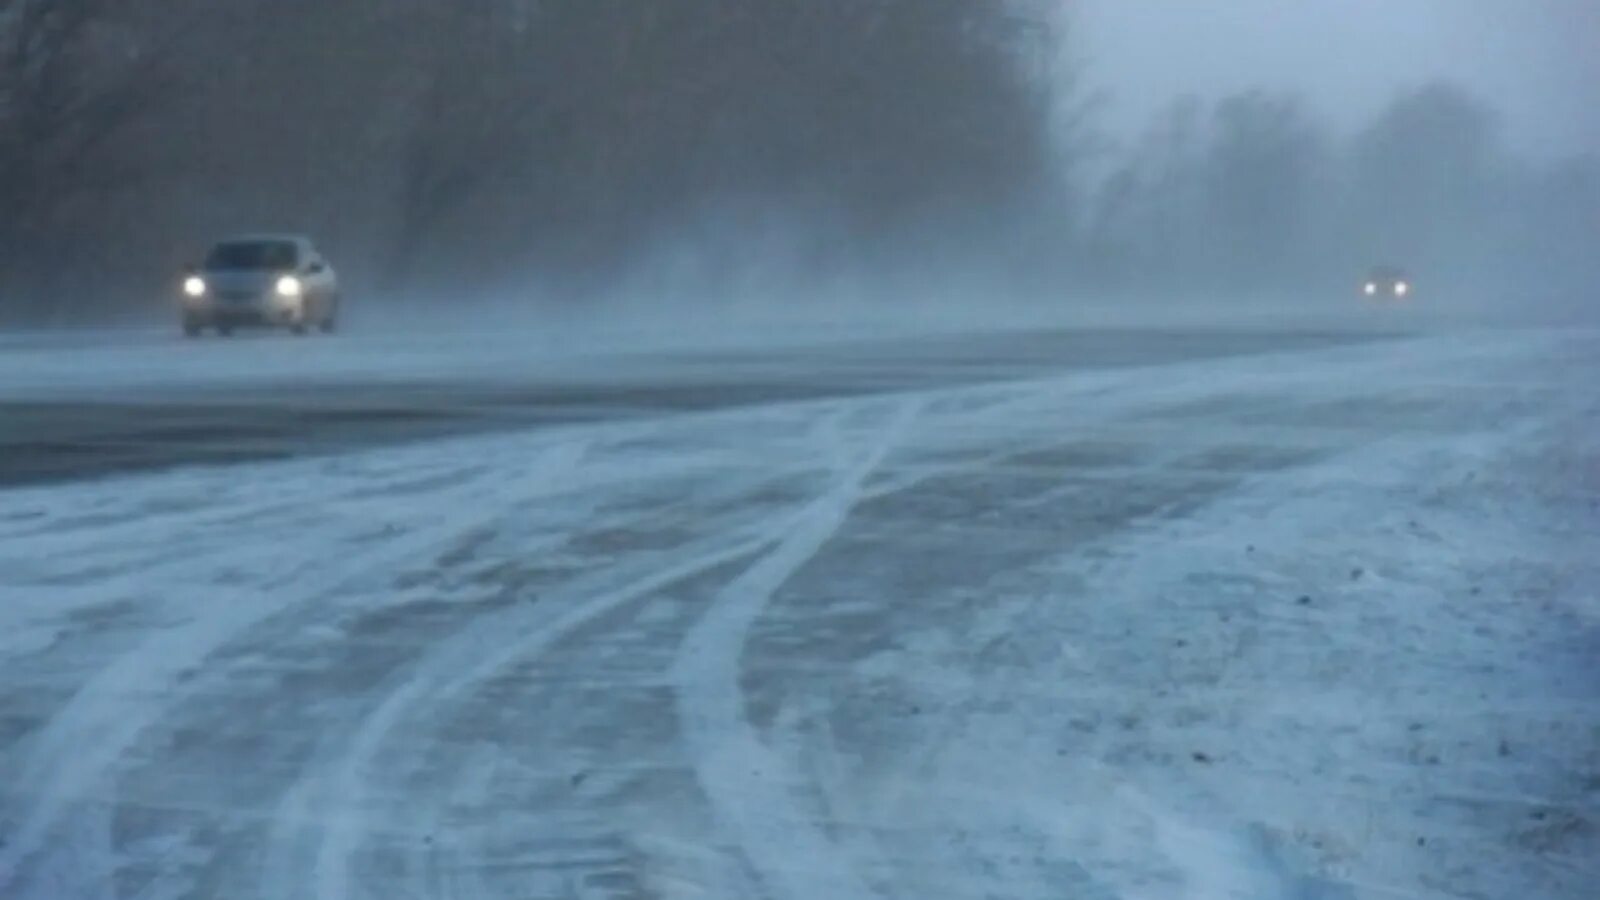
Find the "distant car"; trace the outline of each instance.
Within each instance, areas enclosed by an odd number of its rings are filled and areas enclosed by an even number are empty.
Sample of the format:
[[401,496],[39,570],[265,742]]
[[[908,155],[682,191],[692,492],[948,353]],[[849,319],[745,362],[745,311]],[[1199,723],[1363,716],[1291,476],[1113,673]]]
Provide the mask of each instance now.
[[339,287],[336,272],[306,237],[290,235],[241,236],[219,242],[210,249],[201,265],[187,269],[180,286],[182,331],[189,337],[198,336],[205,328],[212,328],[226,336],[239,327],[283,327],[302,335],[312,327],[328,333],[336,329],[339,311]]
[[1383,298],[1406,299],[1414,292],[1415,286],[1408,273],[1396,266],[1379,266],[1370,271],[1362,286],[1362,291],[1365,297],[1376,299]]

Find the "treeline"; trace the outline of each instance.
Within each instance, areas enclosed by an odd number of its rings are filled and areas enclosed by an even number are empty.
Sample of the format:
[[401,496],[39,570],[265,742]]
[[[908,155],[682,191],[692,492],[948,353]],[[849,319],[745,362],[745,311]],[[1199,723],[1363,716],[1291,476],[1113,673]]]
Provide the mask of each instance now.
[[706,244],[764,229],[800,240],[808,268],[861,264],[930,218],[954,210],[995,213],[1034,193],[1051,168],[1050,79],[1040,71],[1053,39],[1048,21],[1024,4],[981,0],[575,0],[174,0],[158,5],[101,0],[0,0],[0,199],[8,224],[0,233],[3,291],[33,297],[63,315],[95,302],[133,302],[110,285],[149,285],[206,238],[234,230],[295,229],[314,233],[363,287],[395,293],[538,284],[575,297],[603,287],[642,255],[705,255],[683,242],[698,233]]
[[357,292],[378,301],[466,302],[480,293],[577,304],[617,291],[705,294],[782,286],[797,292],[864,274],[882,278],[891,297],[961,274],[1019,290],[1163,293],[1277,291],[1346,286],[1365,266],[1392,259],[1436,283],[1573,292],[1599,284],[1600,168],[1593,159],[1532,166],[1508,153],[1494,111],[1447,85],[1403,96],[1354,138],[1333,138],[1296,98],[1253,92],[1212,104],[1180,99],[1138,140],[1114,146],[1096,138],[1094,107],[1077,94],[1064,23],[1034,0],[167,0],[0,0],[0,322],[159,311],[171,274],[211,237],[236,231],[295,230],[315,234]]
[[1457,87],[1438,83],[1403,94],[1353,137],[1337,140],[1320,127],[1314,115],[1295,97],[1254,91],[1207,105],[1193,98],[1180,98],[1163,112],[1141,140],[1122,150],[1088,206],[1081,271],[1091,283],[1146,290],[1271,291],[1333,285],[1343,290],[1366,267],[1386,261],[1413,269],[1418,277],[1457,293],[1537,300],[1566,300],[1600,287],[1600,255],[1592,249],[1600,227],[1600,160],[1592,156],[1533,164],[1508,151],[1501,121],[1493,109]]

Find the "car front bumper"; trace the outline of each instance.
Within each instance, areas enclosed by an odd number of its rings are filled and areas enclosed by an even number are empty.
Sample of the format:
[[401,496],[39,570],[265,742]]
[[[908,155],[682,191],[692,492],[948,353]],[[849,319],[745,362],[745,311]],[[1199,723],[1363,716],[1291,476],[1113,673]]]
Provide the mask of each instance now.
[[183,315],[187,320],[211,324],[285,326],[303,321],[303,302],[301,298],[287,298],[274,296],[224,297],[208,296],[196,299],[186,299],[183,305]]

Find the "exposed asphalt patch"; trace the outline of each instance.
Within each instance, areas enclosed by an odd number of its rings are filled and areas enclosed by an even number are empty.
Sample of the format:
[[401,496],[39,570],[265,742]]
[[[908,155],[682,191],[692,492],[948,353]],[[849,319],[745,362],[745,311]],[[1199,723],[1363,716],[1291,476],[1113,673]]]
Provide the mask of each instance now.
[[1084,330],[1029,334],[994,334],[886,342],[872,341],[761,353],[717,352],[628,359],[625,377],[591,380],[474,381],[444,378],[377,382],[304,380],[293,383],[129,393],[108,374],[106,395],[89,400],[0,400],[0,487],[55,482],[190,465],[216,465],[346,451],[369,446],[473,434],[1041,377],[1057,372],[1136,366],[1334,346],[1384,338],[1374,333]]

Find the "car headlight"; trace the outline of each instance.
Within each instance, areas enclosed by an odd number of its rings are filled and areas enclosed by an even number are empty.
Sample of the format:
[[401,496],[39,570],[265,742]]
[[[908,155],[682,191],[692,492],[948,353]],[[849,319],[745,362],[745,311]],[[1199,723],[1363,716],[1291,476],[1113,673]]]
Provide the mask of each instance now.
[[1364,292],[1369,296],[1377,294],[1377,284],[1368,282],[1364,287]]
[[286,298],[297,298],[301,296],[303,292],[303,286],[301,282],[298,278],[291,276],[285,276],[277,282],[276,289],[279,296]]
[[191,276],[186,278],[183,284],[183,291],[186,296],[190,298],[199,298],[205,295],[207,290],[207,286],[204,280],[197,276]]
[[1395,294],[1402,297],[1408,295],[1410,291],[1410,285],[1405,282],[1399,282],[1395,285],[1394,290]]

